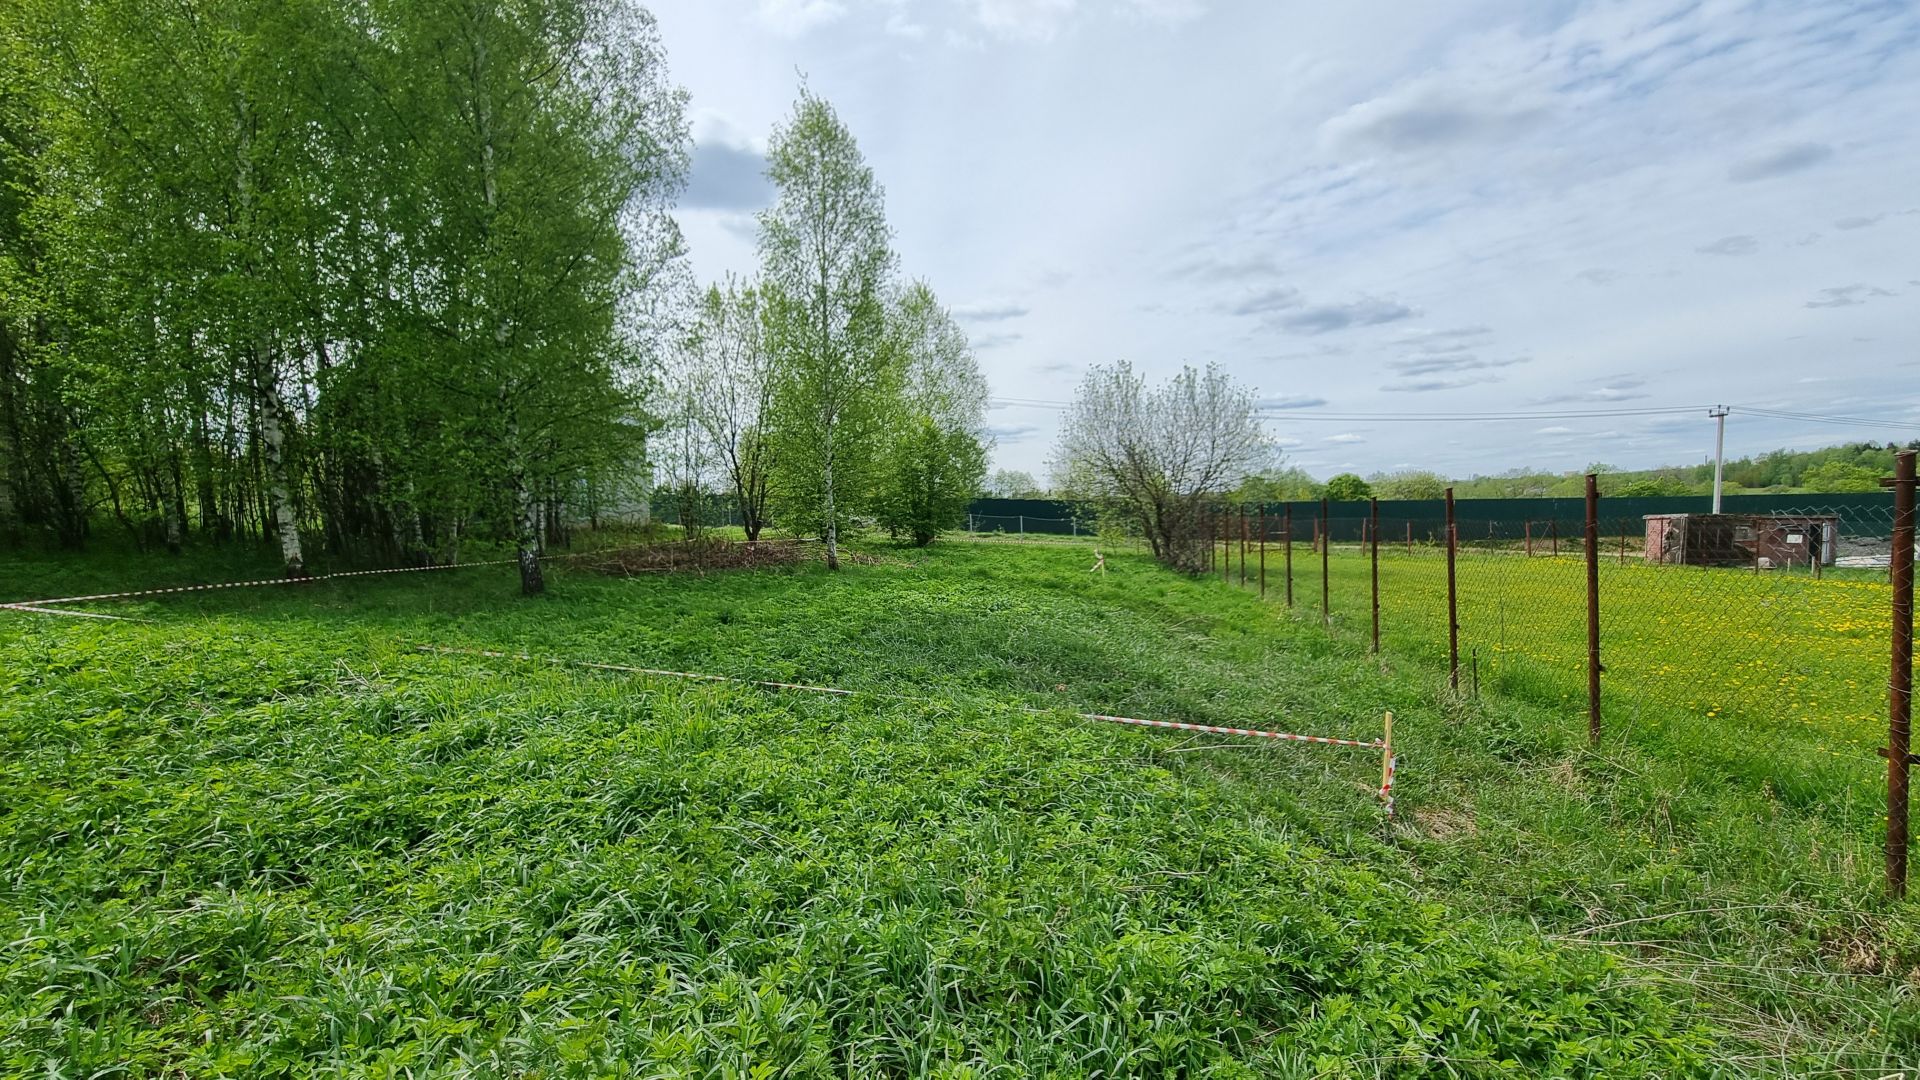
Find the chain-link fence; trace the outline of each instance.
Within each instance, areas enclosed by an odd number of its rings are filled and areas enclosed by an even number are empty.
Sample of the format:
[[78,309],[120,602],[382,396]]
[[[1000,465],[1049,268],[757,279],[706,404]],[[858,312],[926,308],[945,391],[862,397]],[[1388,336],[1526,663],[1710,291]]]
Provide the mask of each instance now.
[[[1785,806],[1818,806],[1856,821],[1862,836],[1897,813],[1879,810],[1892,778],[1887,764],[1907,752],[1888,720],[1907,706],[1897,677],[1889,684],[1889,655],[1900,656],[1901,547],[1912,550],[1911,514],[1901,534],[1895,498],[1786,501],[1731,513],[1637,512],[1641,507],[1597,493],[1588,505],[1570,499],[1536,516],[1475,503],[1476,513],[1432,515],[1427,504],[1377,503],[1356,516],[1353,504],[1299,503],[1219,510],[1210,525],[1213,572],[1383,651],[1437,661],[1463,696],[1497,691],[1588,716],[1595,738],[1634,740],[1757,780]],[[1905,663],[1911,671],[1910,614]]]
[[1011,536],[1063,536],[1074,537],[1094,535],[1095,531],[1087,522],[1071,517],[1056,517],[1020,514],[997,514],[968,512],[965,527],[966,534],[975,536],[1001,534]]

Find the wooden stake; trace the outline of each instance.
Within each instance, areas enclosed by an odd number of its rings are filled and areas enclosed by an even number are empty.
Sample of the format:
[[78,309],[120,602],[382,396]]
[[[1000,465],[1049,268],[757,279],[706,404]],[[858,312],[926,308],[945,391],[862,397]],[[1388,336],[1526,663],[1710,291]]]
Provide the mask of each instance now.
[[1391,764],[1393,756],[1393,714],[1390,710],[1384,714],[1383,727],[1383,751],[1381,789],[1386,789],[1390,776]]

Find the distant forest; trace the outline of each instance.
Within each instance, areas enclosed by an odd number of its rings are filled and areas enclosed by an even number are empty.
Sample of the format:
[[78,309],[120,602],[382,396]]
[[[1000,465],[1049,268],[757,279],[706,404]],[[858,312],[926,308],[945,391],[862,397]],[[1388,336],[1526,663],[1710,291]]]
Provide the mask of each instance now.
[[[1558,473],[1521,468],[1494,475],[1452,480],[1433,472],[1412,470],[1370,475],[1342,474],[1320,483],[1298,468],[1285,468],[1249,479],[1237,493],[1248,500],[1353,499],[1376,497],[1387,499],[1440,498],[1451,483],[1457,498],[1511,498],[1581,496],[1585,472],[1600,472],[1602,494],[1619,497],[1710,495],[1714,470],[1710,463],[1639,470],[1625,470],[1597,462],[1582,470]],[[1723,477],[1724,493],[1855,493],[1881,490],[1878,481],[1892,472],[1895,452],[1902,449],[1920,449],[1920,439],[1905,444],[1858,442],[1804,451],[1783,449],[1725,461]]]

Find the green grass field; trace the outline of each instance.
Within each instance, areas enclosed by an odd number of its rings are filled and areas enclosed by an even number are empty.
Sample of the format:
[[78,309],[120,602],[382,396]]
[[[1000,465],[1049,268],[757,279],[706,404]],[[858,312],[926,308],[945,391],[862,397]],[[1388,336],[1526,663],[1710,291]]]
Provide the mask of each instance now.
[[[1643,721],[1596,752],[1584,747],[1584,713],[1518,677],[1475,702],[1448,697],[1440,668],[1412,650],[1373,660],[1345,621],[1334,633],[1216,579],[1183,579],[1128,553],[1093,575],[1084,545],[984,543],[869,549],[861,566],[621,578],[555,566],[550,596],[522,600],[507,569],[480,569],[180,596],[97,608],[148,621],[116,624],[0,612],[0,837],[8,873],[0,882],[0,1069],[38,1075],[606,1075],[1163,1075],[1260,1076],[1884,1074],[1920,1061],[1920,933],[1910,910],[1880,900],[1871,813],[1846,796],[1792,798],[1754,752],[1701,757],[1692,727]],[[1081,710],[1372,739],[1387,708],[1397,713],[1400,815],[1387,822],[1373,796],[1380,758],[1364,750],[1237,741],[1079,721]],[[54,595],[124,584],[247,576],[238,557],[180,565],[153,559],[22,559],[0,565],[9,594]],[[843,686],[872,694],[844,699],[420,651],[424,644]]]
[[[1842,573],[1818,580],[1806,574],[1655,566],[1608,557],[1599,563],[1606,731],[1762,778],[1785,800],[1823,802],[1851,811],[1863,837],[1876,831],[1884,813],[1884,765],[1875,748],[1885,745],[1889,590],[1884,574]],[[1586,600],[1584,563],[1576,552],[1552,559],[1465,547],[1458,562],[1463,680],[1477,676],[1488,689],[1550,705],[1584,708],[1586,689]],[[1383,643],[1390,650],[1443,665],[1446,657],[1446,586],[1444,552],[1431,547],[1382,546],[1380,566]],[[1335,546],[1329,561],[1334,621],[1346,633],[1368,632],[1371,567],[1359,546]],[[1296,602],[1317,618],[1320,600],[1320,559],[1296,557]]]

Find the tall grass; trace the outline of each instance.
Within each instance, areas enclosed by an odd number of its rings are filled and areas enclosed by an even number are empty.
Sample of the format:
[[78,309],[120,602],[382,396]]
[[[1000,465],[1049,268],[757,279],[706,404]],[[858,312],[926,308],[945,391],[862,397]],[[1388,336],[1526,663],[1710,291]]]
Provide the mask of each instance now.
[[[871,566],[620,579],[561,569],[550,597],[520,600],[508,576],[484,570],[170,598],[120,609],[153,620],[130,626],[5,615],[0,668],[0,921],[0,1059],[10,1071],[277,1074],[461,1071],[506,1075],[1672,1075],[1898,1067],[1920,1036],[1907,969],[1920,962],[1912,928],[1858,887],[1871,870],[1761,840],[1818,836],[1821,809],[1782,805],[1738,783],[1704,787],[1651,746],[1586,753],[1570,715],[1522,701],[1443,699],[1430,666],[1383,664],[1216,581],[1179,579],[1137,556],[1110,556],[1103,576],[1073,547],[954,545],[919,553],[877,548]],[[1379,760],[1363,751],[1266,745],[1087,724],[1081,709],[1369,738],[1388,707],[1399,715],[1404,819],[1388,824],[1370,795]],[[901,698],[832,699],[417,652],[429,643],[880,690]]]

